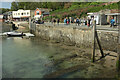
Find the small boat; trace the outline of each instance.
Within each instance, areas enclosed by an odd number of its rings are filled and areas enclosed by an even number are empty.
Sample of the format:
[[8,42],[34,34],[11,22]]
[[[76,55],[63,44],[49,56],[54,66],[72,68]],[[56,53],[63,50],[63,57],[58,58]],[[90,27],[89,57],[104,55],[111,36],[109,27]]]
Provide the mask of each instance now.
[[30,33],[26,33],[20,32],[22,33],[17,32],[13,31],[15,32],[5,32],[0,34],[2,36],[15,37],[24,37],[22,36],[30,37],[34,37],[35,35]]
[[24,34],[21,32],[22,33],[15,32],[6,32],[2,34],[3,36],[14,37],[21,37],[26,35]]
[[22,33],[21,33],[11,33],[6,35],[9,37],[21,37],[26,35]]

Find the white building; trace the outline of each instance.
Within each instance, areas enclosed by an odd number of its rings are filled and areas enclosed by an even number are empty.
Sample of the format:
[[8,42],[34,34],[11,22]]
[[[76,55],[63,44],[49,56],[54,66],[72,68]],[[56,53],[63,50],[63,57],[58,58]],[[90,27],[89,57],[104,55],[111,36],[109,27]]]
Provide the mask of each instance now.
[[23,21],[28,20],[30,16],[31,17],[34,17],[34,11],[32,10],[25,10],[19,9],[21,10],[15,11],[12,12],[13,18],[14,20]]
[[95,17],[94,18],[95,21],[96,19],[96,24],[104,24],[102,25],[107,24],[107,16],[105,14],[95,13],[87,13],[89,18]]

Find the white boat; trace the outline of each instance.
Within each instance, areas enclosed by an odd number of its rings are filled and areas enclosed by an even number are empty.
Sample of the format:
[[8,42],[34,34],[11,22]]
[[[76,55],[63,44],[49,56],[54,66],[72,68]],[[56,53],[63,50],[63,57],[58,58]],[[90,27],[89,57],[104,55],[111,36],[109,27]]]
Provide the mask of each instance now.
[[20,32],[22,33],[14,32],[5,32],[0,34],[2,36],[15,37],[20,37],[24,36],[29,37],[34,37],[34,34],[28,33],[24,33]]
[[2,35],[10,37],[18,37],[25,36],[25,34],[16,32],[6,32],[2,34]]

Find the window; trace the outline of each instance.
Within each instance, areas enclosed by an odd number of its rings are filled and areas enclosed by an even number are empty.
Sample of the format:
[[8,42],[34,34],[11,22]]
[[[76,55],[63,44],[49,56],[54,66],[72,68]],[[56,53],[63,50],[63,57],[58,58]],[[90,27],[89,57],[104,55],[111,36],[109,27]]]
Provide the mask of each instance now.
[[20,13],[17,14],[20,15]]
[[20,14],[23,15],[23,13]]
[[29,12],[27,12],[27,15],[29,15]]
[[17,13],[16,14],[17,16]]

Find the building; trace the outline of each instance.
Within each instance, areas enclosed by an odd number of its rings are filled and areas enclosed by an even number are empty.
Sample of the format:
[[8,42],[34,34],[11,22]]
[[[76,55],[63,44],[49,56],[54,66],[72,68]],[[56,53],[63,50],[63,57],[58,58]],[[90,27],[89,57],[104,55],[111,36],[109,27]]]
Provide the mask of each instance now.
[[95,17],[94,18],[95,21],[96,19],[96,24],[100,24],[103,25],[107,24],[107,16],[105,14],[95,13],[87,13],[89,18]]
[[115,21],[115,25],[119,24],[118,23],[118,16],[120,16],[120,10],[111,9],[113,10],[104,9],[106,10],[102,10],[98,12],[94,13],[86,13],[88,14],[88,18],[89,16],[90,18],[94,16],[95,20],[96,20],[96,24],[100,24],[105,25],[106,24],[110,24],[111,17],[113,17]]
[[110,16],[109,17],[109,19],[108,19],[110,23],[111,16],[113,19],[114,17],[115,23],[115,25],[119,25],[117,24],[120,23],[119,21],[118,23],[118,16],[120,16],[120,13],[109,13],[104,15]]
[[11,21],[12,19],[12,11],[8,11],[8,12],[3,13],[5,21],[6,20],[7,20]]
[[53,10],[50,9],[38,8],[35,10],[34,16],[35,14],[34,18],[37,20],[43,17],[44,16],[50,15],[49,14],[49,12]]
[[14,11],[12,12],[13,20],[18,21],[25,21],[29,20],[29,17],[32,17],[30,18],[34,17],[34,11],[32,10],[25,10],[21,9],[17,11]]

